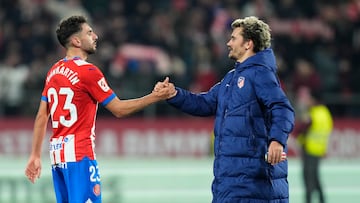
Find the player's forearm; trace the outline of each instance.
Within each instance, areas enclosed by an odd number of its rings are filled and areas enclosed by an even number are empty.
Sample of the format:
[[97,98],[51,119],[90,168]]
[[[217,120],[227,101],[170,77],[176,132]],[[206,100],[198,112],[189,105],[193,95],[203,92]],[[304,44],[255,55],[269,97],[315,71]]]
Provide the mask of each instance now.
[[40,116],[38,115],[36,118],[34,126],[33,134],[32,151],[31,153],[33,157],[34,156],[41,157],[42,145],[46,132],[46,128],[48,120],[48,118],[46,115]]
[[111,102],[105,107],[107,108],[118,118],[126,116],[136,112],[148,106],[149,105],[154,103],[160,100],[160,99],[152,94],[150,94],[140,98],[125,100],[114,99],[116,100]]

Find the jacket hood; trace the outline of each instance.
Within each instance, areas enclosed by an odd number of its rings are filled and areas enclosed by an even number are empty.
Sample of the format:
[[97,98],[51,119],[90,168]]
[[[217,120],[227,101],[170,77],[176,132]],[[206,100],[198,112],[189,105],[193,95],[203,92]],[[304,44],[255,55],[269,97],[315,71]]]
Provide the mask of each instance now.
[[238,62],[236,62],[235,67],[235,69],[240,70],[245,69],[249,67],[256,66],[261,66],[265,67],[274,72],[276,72],[276,68],[277,69],[275,56],[272,49],[270,48],[268,48],[258,52],[254,55],[248,58],[243,62],[242,63]]

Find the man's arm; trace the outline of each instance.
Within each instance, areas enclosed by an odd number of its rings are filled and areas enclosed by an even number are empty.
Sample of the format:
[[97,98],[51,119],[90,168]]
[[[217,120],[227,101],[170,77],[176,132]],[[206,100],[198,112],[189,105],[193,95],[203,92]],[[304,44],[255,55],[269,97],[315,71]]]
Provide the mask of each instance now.
[[49,112],[47,107],[47,103],[45,101],[41,101],[39,107],[34,124],[33,134],[32,149],[30,157],[27,166],[25,170],[25,174],[32,183],[34,183],[36,179],[40,177],[41,171],[41,156],[42,144],[46,133],[46,129],[49,117]]
[[164,86],[164,88],[154,90],[154,91],[149,94],[139,98],[134,99],[122,100],[121,100],[117,97],[116,97],[105,106],[109,111],[113,113],[118,118],[126,116],[138,111],[148,106],[149,105],[159,101],[164,100],[170,97],[175,94],[175,89],[172,83],[169,83],[169,79],[168,77],[162,82],[161,82]]
[[269,140],[270,142],[268,148],[268,163],[275,164],[279,163],[282,159],[282,152],[283,152],[287,142],[288,136],[292,130],[294,125],[294,111],[291,105],[289,100],[282,89],[279,82],[276,77],[274,73],[265,68],[258,68],[255,75],[255,78],[253,79],[255,91],[259,102],[261,102],[266,108],[266,113],[269,113],[269,117],[271,124],[269,131]]

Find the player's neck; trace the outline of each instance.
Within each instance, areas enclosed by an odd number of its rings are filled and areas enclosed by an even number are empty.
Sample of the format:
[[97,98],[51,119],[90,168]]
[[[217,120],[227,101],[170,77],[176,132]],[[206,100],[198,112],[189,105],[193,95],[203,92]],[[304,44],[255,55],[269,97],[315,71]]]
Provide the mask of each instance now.
[[81,58],[82,60],[86,60],[87,58],[87,54],[83,52],[80,50],[68,49],[66,53],[66,54],[65,58],[69,60],[76,58]]

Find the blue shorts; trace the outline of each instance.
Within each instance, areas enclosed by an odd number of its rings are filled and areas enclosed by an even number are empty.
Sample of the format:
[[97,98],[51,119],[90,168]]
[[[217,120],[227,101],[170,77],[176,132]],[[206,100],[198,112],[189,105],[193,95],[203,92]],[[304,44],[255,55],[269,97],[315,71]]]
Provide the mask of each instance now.
[[86,157],[79,162],[69,162],[58,164],[52,166],[52,174],[54,187],[57,203],[85,203],[89,202],[94,203],[101,203],[101,187],[100,178],[97,161],[95,160],[91,160]]

